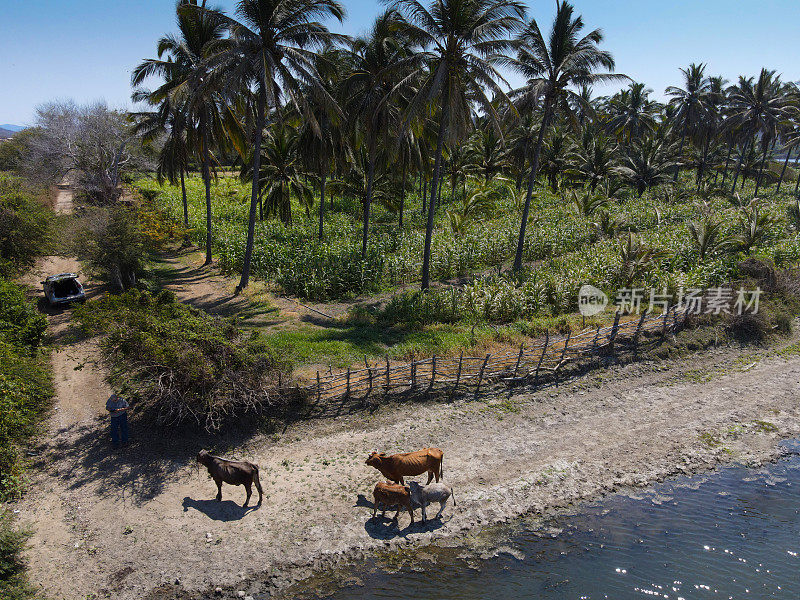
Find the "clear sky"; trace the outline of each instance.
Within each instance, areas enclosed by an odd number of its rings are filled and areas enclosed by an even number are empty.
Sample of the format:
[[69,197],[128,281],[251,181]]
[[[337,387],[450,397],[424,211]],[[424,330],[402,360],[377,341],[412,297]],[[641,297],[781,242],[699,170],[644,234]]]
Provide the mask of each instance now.
[[[36,106],[49,100],[73,98],[81,103],[101,99],[115,107],[130,107],[130,70],[143,58],[154,56],[156,39],[164,32],[174,30],[174,0],[0,0],[0,123],[27,125],[33,120]],[[613,52],[618,70],[655,89],[654,98],[662,99],[665,86],[680,83],[679,68],[694,62],[707,62],[709,74],[720,74],[733,81],[740,74],[756,74],[763,65],[776,70],[787,80],[800,80],[800,0],[574,0],[577,12],[583,15],[588,27],[602,27],[606,36],[603,46]],[[344,26],[334,28],[353,35],[365,31],[383,5],[371,0],[343,0],[349,14]],[[555,0],[528,0],[529,12],[547,30],[555,10]],[[217,0],[216,5],[231,12],[235,0]]]

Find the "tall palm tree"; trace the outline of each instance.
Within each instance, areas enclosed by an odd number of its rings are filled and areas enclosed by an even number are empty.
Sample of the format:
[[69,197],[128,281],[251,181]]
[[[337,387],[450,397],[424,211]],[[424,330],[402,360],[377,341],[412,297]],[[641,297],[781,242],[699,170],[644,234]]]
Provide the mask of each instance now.
[[162,186],[165,180],[174,186],[179,182],[181,187],[184,227],[188,228],[188,203],[185,182],[185,175],[189,167],[189,149],[187,116],[184,111],[173,106],[168,97],[160,100],[160,104],[151,91],[138,88],[132,94],[132,101],[158,105],[157,111],[131,114],[135,124],[133,129],[134,133],[141,136],[143,144],[151,144],[155,142],[161,142],[157,163],[156,176],[158,183]]
[[[668,86],[665,93],[673,98],[669,102],[677,109],[674,118],[682,127],[681,139],[678,153],[679,159],[682,155],[685,141],[688,133],[697,123],[702,106],[702,102],[709,89],[709,83],[704,74],[706,65],[693,63],[687,69],[680,69],[684,79],[684,87]],[[673,179],[677,180],[680,162],[676,160]]]
[[388,133],[399,119],[399,105],[393,100],[403,89],[416,58],[397,37],[395,23],[398,17],[394,10],[388,10],[377,18],[368,37],[358,38],[352,41],[352,71],[343,83],[349,97],[345,112],[361,120],[367,163],[366,193],[363,202],[362,256],[366,256],[374,176],[380,141],[388,150]]
[[[329,102],[332,108],[335,104],[334,99],[326,92],[315,65],[315,50],[322,49],[341,39],[339,35],[331,33],[321,20],[332,18],[342,21],[345,13],[343,6],[335,0],[238,0],[235,13],[238,19],[225,18],[231,33],[230,38],[217,45],[210,60],[216,77],[226,82],[226,87],[235,95],[243,90],[254,89],[255,115],[253,126],[253,148],[260,149],[267,116],[267,105],[271,106],[277,119],[281,119],[282,97],[314,125],[316,121],[310,110],[305,95],[311,85],[319,97]],[[237,288],[238,293],[248,285],[252,256],[256,215],[259,201],[259,177],[253,177],[249,213],[247,238],[241,278]],[[252,152],[251,172],[260,173],[261,152]]]
[[730,100],[731,122],[741,133],[744,140],[739,162],[734,177],[732,191],[735,191],[738,179],[749,145],[754,144],[757,137],[761,140],[764,158],[769,149],[770,145],[777,135],[779,124],[786,114],[787,99],[782,92],[780,80],[773,71],[762,69],[757,80],[752,77],[747,78],[740,76],[738,83],[729,90]]
[[598,184],[607,179],[612,175],[617,164],[617,145],[604,134],[599,127],[586,126],[580,137],[580,142],[576,147],[573,154],[573,174],[589,184],[590,190],[594,192]]
[[627,90],[623,90],[611,98],[608,108],[610,115],[607,125],[610,132],[616,133],[620,140],[627,137],[628,143],[653,129],[655,124],[654,113],[656,106],[648,97],[652,90],[641,83],[632,82]]
[[514,42],[507,37],[518,29],[525,12],[522,4],[516,0],[433,0],[427,9],[417,0],[396,0],[391,4],[404,18],[400,32],[425,52],[420,55],[425,64],[410,77],[417,77],[419,87],[409,106],[409,115],[422,114],[431,104],[435,107],[438,124],[433,175],[428,206],[421,287],[427,290],[430,282],[430,253],[435,212],[445,143],[462,139],[470,126],[473,106],[479,105],[493,124],[499,128],[499,120],[494,104],[487,95],[486,88],[492,91],[495,100],[508,100],[498,82],[506,82],[495,66],[507,60],[501,54],[511,48]]
[[224,140],[220,111],[219,94],[209,82],[209,68],[205,59],[210,48],[224,37],[226,30],[226,20],[216,11],[205,10],[205,0],[199,5],[196,0],[180,0],[177,4],[178,35],[166,35],[158,41],[158,58],[145,60],[134,69],[132,76],[132,85],[139,86],[150,76],[161,76],[166,81],[148,96],[148,101],[152,104],[168,103],[172,110],[179,110],[185,113],[180,120],[182,124],[192,122],[197,125],[186,131],[197,132],[190,139],[200,158],[205,189],[206,209],[206,265],[212,261],[211,173],[212,167],[212,156],[210,148],[215,142]]
[[512,92],[511,97],[519,101],[532,98],[541,98],[543,115],[532,157],[526,198],[523,211],[514,266],[515,272],[521,269],[525,235],[533,190],[538,170],[541,151],[546,132],[558,108],[571,102],[581,103],[583,98],[569,87],[589,86],[597,82],[624,77],[611,73],[596,73],[601,69],[613,71],[615,62],[609,52],[600,50],[598,46],[603,38],[601,30],[596,29],[581,37],[584,24],[581,16],[573,17],[574,7],[564,0],[557,0],[557,11],[549,37],[544,37],[535,19],[529,22],[519,36],[520,49],[513,63],[527,80],[525,85]]

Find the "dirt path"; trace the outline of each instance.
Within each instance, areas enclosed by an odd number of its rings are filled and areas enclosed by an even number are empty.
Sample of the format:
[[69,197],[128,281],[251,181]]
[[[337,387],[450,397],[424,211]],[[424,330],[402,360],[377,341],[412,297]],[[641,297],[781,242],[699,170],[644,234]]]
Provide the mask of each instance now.
[[[790,352],[787,358],[726,349],[695,357],[690,364],[642,364],[612,369],[556,389],[440,404],[388,407],[373,416],[363,415],[291,427],[281,435],[261,435],[240,446],[236,455],[260,463],[266,497],[261,508],[242,509],[243,489],[226,487],[222,504],[213,500],[215,485],[193,466],[194,449],[177,439],[134,430],[133,438],[142,440],[119,454],[112,454],[96,421],[89,420],[61,430],[45,445],[32,492],[20,506],[21,516],[37,530],[31,555],[33,575],[53,597],[77,599],[93,593],[102,598],[139,599],[161,586],[150,598],[172,598],[177,589],[202,590],[222,586],[232,594],[239,589],[258,594],[288,583],[321,561],[344,552],[427,542],[510,518],[530,510],[539,511],[602,495],[621,486],[642,485],[677,473],[708,469],[725,460],[760,461],[775,456],[777,438],[800,435],[800,408],[796,400],[800,373],[800,356]],[[401,517],[399,531],[385,521],[369,519],[371,490],[379,476],[362,462],[370,450],[401,451],[431,445],[445,449],[444,477],[457,488],[458,511],[449,508],[443,521],[409,527],[408,516]]]

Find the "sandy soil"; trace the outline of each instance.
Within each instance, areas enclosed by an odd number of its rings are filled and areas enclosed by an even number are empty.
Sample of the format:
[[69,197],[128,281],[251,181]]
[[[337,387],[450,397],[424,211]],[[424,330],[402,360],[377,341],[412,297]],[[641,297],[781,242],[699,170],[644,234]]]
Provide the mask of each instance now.
[[[775,457],[777,439],[800,434],[800,409],[796,401],[800,370],[800,357],[756,356],[728,349],[699,356],[689,367],[678,363],[622,366],[549,390],[464,400],[446,404],[423,404],[387,407],[377,413],[291,426],[281,435],[258,435],[231,454],[259,463],[266,496],[261,508],[242,509],[243,489],[225,487],[223,502],[214,502],[215,485],[193,465],[194,448],[184,440],[133,430],[133,445],[116,455],[110,450],[101,421],[88,419],[55,429],[43,446],[32,491],[19,507],[22,518],[36,529],[30,557],[34,577],[52,597],[78,599],[88,594],[125,599],[141,598],[163,585],[152,597],[175,597],[176,590],[206,590],[221,586],[228,592],[264,593],[306,575],[332,556],[395,545],[422,544],[533,511],[564,506],[627,486],[642,485],[675,474],[708,469],[724,461],[757,462]],[[443,521],[411,526],[407,516],[401,516],[399,530],[383,519],[370,519],[370,494],[379,474],[362,463],[370,450],[402,451],[430,445],[444,449],[444,478],[455,486],[459,508],[449,508]],[[59,384],[58,392],[79,393],[89,385],[74,379],[69,389]]]

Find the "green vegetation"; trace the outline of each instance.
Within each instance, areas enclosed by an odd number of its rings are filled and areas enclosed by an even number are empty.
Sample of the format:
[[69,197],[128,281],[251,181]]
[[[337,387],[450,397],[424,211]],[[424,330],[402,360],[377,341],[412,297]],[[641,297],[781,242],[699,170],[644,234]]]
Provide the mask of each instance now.
[[0,276],[9,276],[19,272],[32,264],[36,256],[42,255],[51,244],[49,238],[51,234],[52,214],[37,197],[33,189],[20,177],[7,173],[0,172]]
[[38,597],[34,588],[28,581],[22,556],[28,537],[28,532],[21,530],[15,526],[12,515],[0,506],[0,596],[5,600],[27,600]]
[[167,425],[198,425],[210,430],[218,430],[225,422],[250,414],[278,412],[286,400],[275,393],[279,378],[287,379],[288,365],[280,360],[257,334],[245,334],[234,325],[176,301],[170,292],[155,294],[131,290],[118,296],[108,296],[86,304],[74,312],[87,334],[104,333],[101,344],[110,360],[112,384],[136,401],[136,412],[141,418]]
[[[51,377],[47,356],[39,348],[46,324],[45,319],[26,298],[22,288],[0,277],[0,503],[20,496],[24,488],[23,467],[19,446],[36,432],[49,407],[52,394]],[[12,515],[0,504],[0,598],[11,600],[21,600],[35,597],[35,591],[28,583],[23,562],[21,557],[28,535],[16,527]]]

